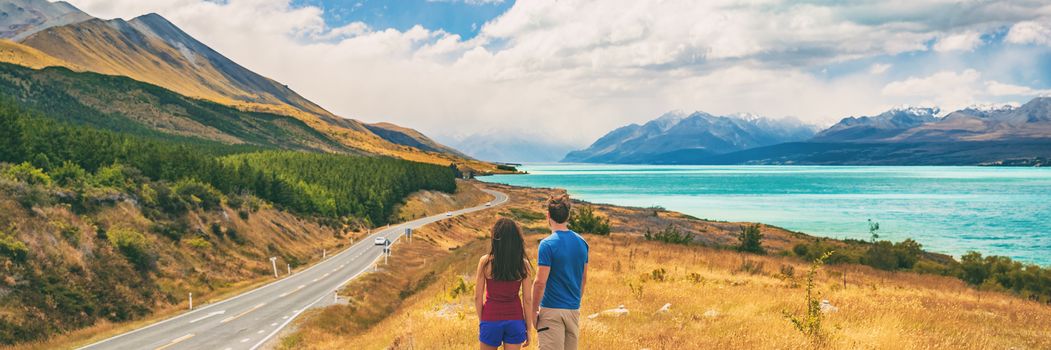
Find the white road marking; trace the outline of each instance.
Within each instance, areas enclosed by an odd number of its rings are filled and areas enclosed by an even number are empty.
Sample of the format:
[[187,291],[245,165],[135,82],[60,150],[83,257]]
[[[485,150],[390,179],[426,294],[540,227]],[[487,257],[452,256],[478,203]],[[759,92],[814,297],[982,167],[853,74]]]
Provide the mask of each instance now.
[[301,285],[299,286],[293,290],[279,295],[279,298],[282,298],[286,296],[294,293],[306,287],[306,285]]
[[274,323],[273,324],[272,322],[271,327],[274,327],[278,325],[276,322]]
[[264,332],[264,330],[260,330],[256,333],[259,334],[263,334]]
[[247,338],[245,338],[241,340],[241,343],[244,343],[249,341],[251,339]]
[[194,335],[196,335],[191,333],[175,339],[170,342],[169,343],[155,349],[156,350],[162,350],[193,337]]
[[214,316],[219,315],[225,314],[226,310],[222,310],[220,311],[212,312],[206,315],[196,319],[190,321],[191,324]]
[[312,280],[312,282],[316,282],[320,279],[318,278],[316,278]]
[[266,305],[266,303],[261,303],[241,313],[234,316],[229,317],[221,321],[221,323],[226,323],[232,321]]

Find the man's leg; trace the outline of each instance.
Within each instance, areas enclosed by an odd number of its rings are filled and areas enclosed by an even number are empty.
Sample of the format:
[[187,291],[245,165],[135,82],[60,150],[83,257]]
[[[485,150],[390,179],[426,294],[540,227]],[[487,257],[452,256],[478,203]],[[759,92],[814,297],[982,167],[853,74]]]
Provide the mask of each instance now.
[[563,322],[565,329],[564,350],[576,350],[578,346],[579,334],[579,310],[565,310],[562,312],[563,318]]
[[538,348],[541,350],[564,350],[565,338],[565,327],[562,320],[563,318],[558,309],[549,309],[541,308],[539,315],[539,320],[537,324],[538,336]]

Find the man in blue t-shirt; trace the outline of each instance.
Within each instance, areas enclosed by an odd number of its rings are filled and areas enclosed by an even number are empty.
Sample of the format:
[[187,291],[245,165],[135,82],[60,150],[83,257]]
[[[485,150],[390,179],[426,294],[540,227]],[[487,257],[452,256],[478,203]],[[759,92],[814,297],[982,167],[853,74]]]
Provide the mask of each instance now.
[[538,334],[539,350],[551,350],[577,349],[579,334],[579,310],[587,275],[587,268],[589,247],[582,237],[568,228],[567,224],[570,214],[570,198],[564,194],[550,199],[547,204],[547,219],[553,233],[541,241],[538,248],[538,269],[532,292],[533,300],[540,300],[538,310],[533,310]]

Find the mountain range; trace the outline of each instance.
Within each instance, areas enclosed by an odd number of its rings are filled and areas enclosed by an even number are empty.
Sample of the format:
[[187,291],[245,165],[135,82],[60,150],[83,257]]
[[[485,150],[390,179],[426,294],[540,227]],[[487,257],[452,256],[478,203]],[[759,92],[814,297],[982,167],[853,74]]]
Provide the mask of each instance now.
[[713,155],[781,143],[809,139],[818,129],[794,119],[772,119],[751,115],[717,116],[702,112],[695,112],[688,115],[682,112],[671,112],[642,125],[633,124],[616,129],[602,137],[586,149],[568,153],[562,161],[567,162],[632,163],[645,163],[675,158],[684,151],[699,155]]
[[677,114],[668,114],[643,125],[631,125],[613,130],[585,150],[570,152],[563,161],[572,162],[676,164],[843,164],[866,165],[925,165],[1038,164],[1051,157],[1051,97],[1038,97],[1021,106],[1001,105],[975,106],[952,112],[939,118],[939,108],[899,107],[874,116],[848,117],[826,129],[820,131],[792,119],[782,120],[737,116],[715,117],[698,111],[685,118]]
[[[126,77],[158,86],[190,98],[210,101],[242,111],[293,117],[349,150],[359,153],[391,156],[410,160],[447,165],[451,163],[465,164],[476,169],[493,169],[491,164],[474,160],[411,129],[387,123],[371,124],[337,116],[298,94],[285,85],[256,73],[238,64],[189,35],[161,16],[150,13],[130,20],[116,19],[106,20],[95,18],[64,2],[50,2],[46,0],[5,0],[0,3],[0,55],[0,61],[36,68],[59,66],[78,72],[89,72]],[[216,134],[204,133],[198,136],[208,138]],[[148,118],[140,113],[135,119]],[[167,130],[151,124],[155,130]],[[231,140],[218,138],[213,140],[227,142]]]

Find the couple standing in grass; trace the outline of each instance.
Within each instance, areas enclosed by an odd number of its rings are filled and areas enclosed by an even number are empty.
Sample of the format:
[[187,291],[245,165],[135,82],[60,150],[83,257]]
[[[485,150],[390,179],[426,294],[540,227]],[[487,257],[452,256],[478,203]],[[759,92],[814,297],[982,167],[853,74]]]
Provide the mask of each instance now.
[[[492,229],[490,253],[480,259],[476,275],[475,304],[480,321],[479,330],[480,349],[496,349],[502,345],[508,350],[520,349],[529,345],[529,330],[537,329],[539,349],[544,350],[576,349],[579,333],[579,307],[587,277],[588,245],[582,237],[567,227],[570,214],[570,199],[566,194],[549,199],[547,203],[547,219],[552,233],[541,241],[538,248],[538,268],[534,276],[529,258],[526,256],[524,236],[519,226],[512,220],[505,218],[499,219]],[[534,305],[533,300],[540,300],[539,305]]]

